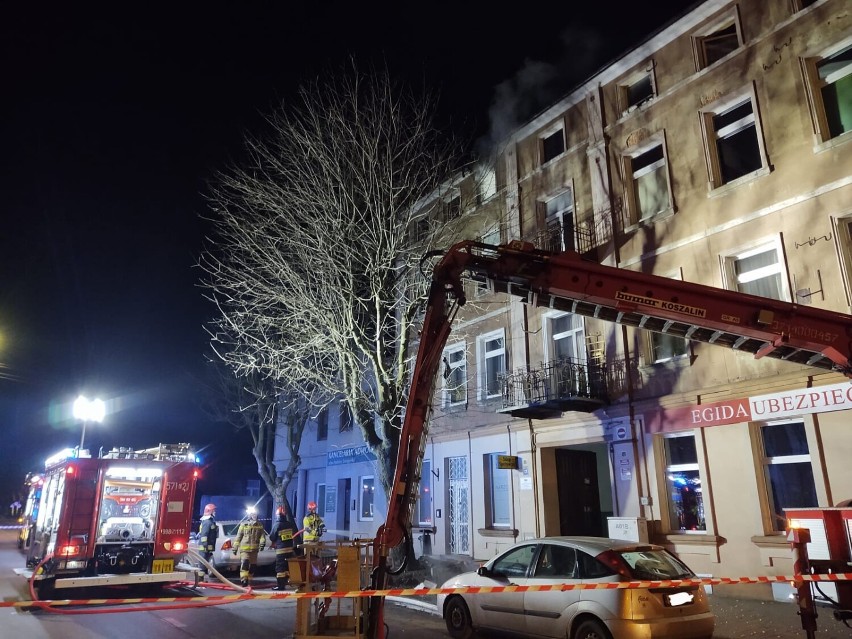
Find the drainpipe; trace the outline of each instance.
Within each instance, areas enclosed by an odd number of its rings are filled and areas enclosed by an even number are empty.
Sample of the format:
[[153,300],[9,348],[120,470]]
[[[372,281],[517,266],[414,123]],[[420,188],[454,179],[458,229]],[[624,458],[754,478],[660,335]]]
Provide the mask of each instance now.
[[541,535],[540,513],[538,495],[539,493],[537,475],[537,435],[534,430],[532,418],[528,418],[528,422],[530,435],[531,460],[532,468],[532,476],[534,499],[533,499],[535,523],[535,535],[538,539]]

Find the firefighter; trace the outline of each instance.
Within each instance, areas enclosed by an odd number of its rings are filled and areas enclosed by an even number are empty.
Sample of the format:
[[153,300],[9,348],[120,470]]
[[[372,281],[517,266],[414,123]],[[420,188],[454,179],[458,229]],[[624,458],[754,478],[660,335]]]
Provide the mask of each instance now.
[[303,541],[306,543],[314,543],[318,541],[325,531],[325,525],[323,519],[316,513],[317,507],[316,502],[312,501],[307,504],[308,509],[308,513],[303,519]]
[[233,545],[233,554],[239,554],[241,560],[240,567],[240,584],[245,587],[250,586],[257,567],[257,560],[258,552],[264,549],[266,539],[265,530],[258,520],[256,509],[252,508],[247,511],[247,520],[241,523]]
[[[199,547],[202,556],[206,562],[212,564],[218,536],[218,526],[215,518],[216,512],[216,508],[215,504],[210,503],[205,506],[199,529]],[[204,575],[204,580],[208,582],[210,573],[207,565],[201,564],[201,571]]]
[[289,513],[289,509],[282,505],[277,510],[277,522],[270,534],[271,540],[276,553],[275,567],[277,584],[272,590],[284,590],[289,582],[289,559],[294,556],[294,537],[297,531],[295,521]]

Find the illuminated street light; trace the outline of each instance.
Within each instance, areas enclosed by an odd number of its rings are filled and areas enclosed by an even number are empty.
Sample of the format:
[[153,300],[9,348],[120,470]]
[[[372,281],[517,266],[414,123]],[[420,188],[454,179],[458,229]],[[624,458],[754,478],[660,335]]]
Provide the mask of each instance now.
[[105,414],[105,405],[103,401],[97,398],[90,401],[89,399],[81,395],[75,401],[73,405],[73,413],[74,417],[81,420],[83,424],[79,450],[83,450],[86,427],[88,422],[95,422],[99,423],[103,421]]

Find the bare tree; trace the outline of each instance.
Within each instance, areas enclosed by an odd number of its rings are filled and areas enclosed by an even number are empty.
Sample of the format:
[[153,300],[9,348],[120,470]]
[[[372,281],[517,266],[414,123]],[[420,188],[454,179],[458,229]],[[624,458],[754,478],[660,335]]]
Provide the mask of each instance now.
[[385,71],[360,72],[353,63],[349,69],[302,87],[297,102],[286,103],[268,117],[268,130],[262,136],[247,138],[248,161],[220,173],[210,192],[213,232],[200,261],[203,285],[218,309],[211,340],[223,361],[239,376],[258,372],[289,388],[311,387],[346,400],[367,444],[376,455],[381,480],[388,495],[398,448],[402,408],[410,375],[409,348],[414,338],[427,283],[416,271],[421,250],[413,250],[412,229],[427,202],[445,185],[455,166],[454,146],[434,126],[435,100],[396,84]]
[[[311,416],[312,403],[300,393],[287,392],[277,388],[272,379],[253,371],[240,378],[220,361],[213,361],[209,370],[213,379],[206,387],[208,400],[204,402],[204,410],[213,420],[230,424],[237,430],[246,429],[251,434],[253,445],[252,452],[258,467],[258,472],[277,506],[286,502],[286,491],[300,464],[299,450],[304,429]],[[288,455],[286,467],[282,469],[275,464],[275,443],[278,438],[282,439]]]

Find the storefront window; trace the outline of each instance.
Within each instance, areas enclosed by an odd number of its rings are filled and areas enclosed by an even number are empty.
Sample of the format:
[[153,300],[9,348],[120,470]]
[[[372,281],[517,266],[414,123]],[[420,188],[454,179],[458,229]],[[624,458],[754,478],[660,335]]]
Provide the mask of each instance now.
[[670,519],[669,526],[671,531],[694,532],[706,532],[706,525],[703,498],[702,484],[694,435],[690,433],[669,436],[665,437],[666,477],[667,493]]
[[773,528],[777,531],[784,531],[787,523],[783,508],[817,507],[818,503],[812,466],[804,423],[800,421],[793,422],[768,424],[761,427],[761,434],[763,442],[763,462],[769,501],[772,507]]

